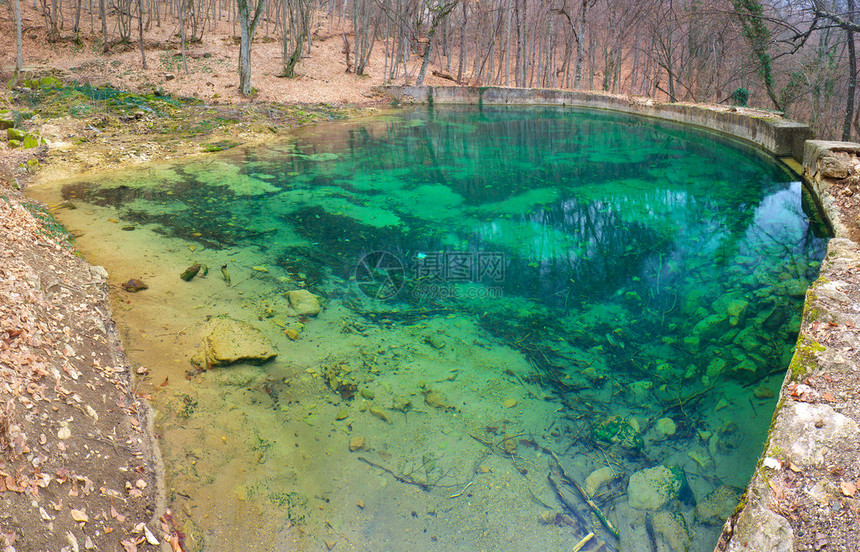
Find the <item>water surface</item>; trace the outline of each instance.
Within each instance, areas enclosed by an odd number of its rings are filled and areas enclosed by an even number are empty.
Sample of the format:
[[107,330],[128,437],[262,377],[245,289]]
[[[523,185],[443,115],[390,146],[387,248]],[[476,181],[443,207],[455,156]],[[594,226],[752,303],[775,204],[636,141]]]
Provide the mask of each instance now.
[[[106,264],[116,281],[142,276],[151,288],[135,296],[119,293],[115,308],[125,326],[130,358],[152,371],[140,388],[154,397],[167,472],[169,504],[184,517],[191,547],[213,550],[309,549],[400,550],[569,550],[591,531],[596,535],[582,550],[651,550],[651,543],[689,542],[692,550],[712,550],[722,524],[753,471],[798,331],[804,291],[816,274],[827,236],[809,217],[800,183],[773,159],[713,134],[615,113],[545,108],[435,109],[312,127],[287,142],[62,184],[55,193],[78,208],[57,212],[72,228],[85,230],[79,244],[94,262]],[[220,313],[251,322],[273,341],[280,355],[264,367],[238,366],[199,373],[188,364],[209,317]],[[666,465],[663,484],[679,486],[666,503],[644,506],[654,493],[630,484],[631,474]],[[284,292],[306,288],[324,300],[320,316],[291,316]],[[615,539],[561,473],[594,491],[594,502],[621,534]],[[194,261],[208,265],[208,274],[185,284],[177,276]],[[608,466],[613,478],[591,475]]]

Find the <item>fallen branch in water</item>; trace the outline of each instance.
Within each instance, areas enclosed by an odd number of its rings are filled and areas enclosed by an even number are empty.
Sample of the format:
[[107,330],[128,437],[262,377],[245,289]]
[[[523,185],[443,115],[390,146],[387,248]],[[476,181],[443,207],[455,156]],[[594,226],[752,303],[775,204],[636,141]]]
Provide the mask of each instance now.
[[[472,481],[461,483],[457,483],[450,485],[444,485],[437,483],[430,483],[418,481],[414,479],[408,474],[402,474],[394,471],[387,467],[369,460],[363,457],[357,457],[359,461],[381,470],[389,474],[398,481],[407,484],[417,486],[425,491],[429,491],[434,488],[450,489],[451,488],[463,488],[462,492],[450,498],[455,498],[464,492],[468,486],[472,484]],[[450,470],[440,477],[436,479],[437,482],[447,476]]]
[[373,462],[363,457],[358,457],[358,460],[383,471],[388,473],[398,481],[403,483],[417,486],[425,491],[429,491],[432,485],[416,481],[410,477],[403,476],[384,466]]
[[574,478],[566,474],[560,463],[557,455],[549,449],[545,449],[551,454],[555,462],[555,466],[557,474],[562,481],[570,486],[574,487],[580,495],[583,500],[600,521],[606,529],[610,531],[616,538],[620,538],[620,534],[618,530],[590,497],[582,488]]

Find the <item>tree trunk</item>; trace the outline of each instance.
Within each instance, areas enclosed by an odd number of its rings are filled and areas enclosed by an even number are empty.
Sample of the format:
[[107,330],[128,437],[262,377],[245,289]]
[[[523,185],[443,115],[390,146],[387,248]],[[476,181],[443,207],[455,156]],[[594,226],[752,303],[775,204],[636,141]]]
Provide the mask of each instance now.
[[187,6],[186,5],[186,0],[180,0],[179,4],[180,14],[180,29],[181,51],[184,73],[188,74],[186,50],[186,34],[185,27]]
[[145,54],[143,32],[143,19],[144,13],[143,4],[143,0],[138,0],[138,16],[139,22],[138,29],[139,33],[140,51],[142,59],[142,66],[145,71],[147,67]]
[[512,10],[510,6],[510,0],[508,0],[508,4],[506,10],[506,33],[504,53],[504,85],[509,87],[510,63],[511,41],[511,22]]
[[457,82],[462,84],[465,61],[467,54],[466,29],[468,18],[467,11],[468,7],[466,1],[462,5],[463,10],[462,11],[463,19],[460,31],[460,44],[459,61]]
[[21,72],[23,68],[22,36],[22,21],[20,4],[20,0],[14,0],[14,11],[16,34],[16,63],[15,74],[16,78]]
[[237,0],[237,17],[240,28],[240,42],[239,65],[238,69],[239,75],[239,90],[242,95],[246,96],[250,96],[253,90],[251,84],[251,45],[256,27],[261,15],[265,10],[266,0],[257,0],[257,4],[252,15],[247,0]]
[[76,4],[74,25],[73,29],[75,37],[75,43],[80,45],[80,19],[82,8],[83,0],[77,0]]
[[100,16],[102,24],[103,46],[103,52],[106,53],[109,51],[109,46],[107,30],[106,13],[105,4],[105,0],[99,0],[99,8]]
[[422,64],[416,79],[416,86],[422,86],[424,80],[431,56],[434,36],[436,28],[434,24],[429,31],[427,39],[428,41],[423,56]]
[[588,4],[588,0],[582,0],[579,16],[577,19],[577,27],[575,33],[577,37],[576,60],[574,80],[573,89],[580,89],[582,84],[583,71],[583,67],[585,59],[584,44],[586,29],[586,19]]
[[[856,56],[854,38],[854,30],[846,30],[849,60],[848,75],[848,90],[846,102],[846,109],[842,132],[842,141],[850,141],[851,137],[851,125],[853,118],[855,93],[856,89],[857,69]],[[847,0],[848,12],[847,16],[849,23],[853,23],[854,19],[855,0]]]

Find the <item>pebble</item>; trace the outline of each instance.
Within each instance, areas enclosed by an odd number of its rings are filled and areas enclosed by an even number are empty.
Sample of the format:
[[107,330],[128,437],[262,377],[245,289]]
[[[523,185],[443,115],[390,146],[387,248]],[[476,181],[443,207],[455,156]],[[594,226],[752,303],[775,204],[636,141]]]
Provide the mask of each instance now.
[[363,436],[355,436],[350,439],[349,445],[350,451],[354,452],[357,451],[366,449],[366,438]]
[[372,406],[369,410],[371,414],[384,421],[389,424],[392,423],[387,413],[381,408],[374,406]]

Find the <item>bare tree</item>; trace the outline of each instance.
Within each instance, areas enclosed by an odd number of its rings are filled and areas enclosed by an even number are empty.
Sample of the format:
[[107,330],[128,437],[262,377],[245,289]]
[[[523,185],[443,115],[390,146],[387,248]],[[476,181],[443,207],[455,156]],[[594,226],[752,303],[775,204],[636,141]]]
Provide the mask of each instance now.
[[438,27],[458,4],[460,0],[428,0],[426,7],[430,18],[429,27],[426,39],[426,46],[424,51],[422,64],[416,80],[416,85],[422,85],[429,63],[435,34]]
[[22,34],[22,20],[21,15],[20,0],[14,0],[14,15],[16,34],[16,59],[15,74],[16,80],[23,68],[23,57]]
[[847,22],[849,26],[846,30],[846,39],[848,51],[848,91],[846,95],[846,102],[845,117],[843,121],[842,134],[842,141],[849,141],[851,138],[851,123],[854,117],[857,74],[857,65],[854,38],[854,30],[851,26],[854,22],[855,0],[847,0]]
[[252,95],[251,76],[251,46],[256,28],[261,16],[265,10],[266,4],[266,0],[256,0],[256,5],[253,4],[255,0],[251,0],[251,4],[249,7],[249,0],[237,0],[237,17],[240,29],[240,47],[238,71],[239,73],[239,90],[242,95],[247,96]]
[[355,46],[354,50],[355,58],[355,75],[364,75],[366,67],[375,43],[381,19],[378,15],[373,13],[373,4],[367,0],[353,0],[352,18],[353,28],[355,32]]

